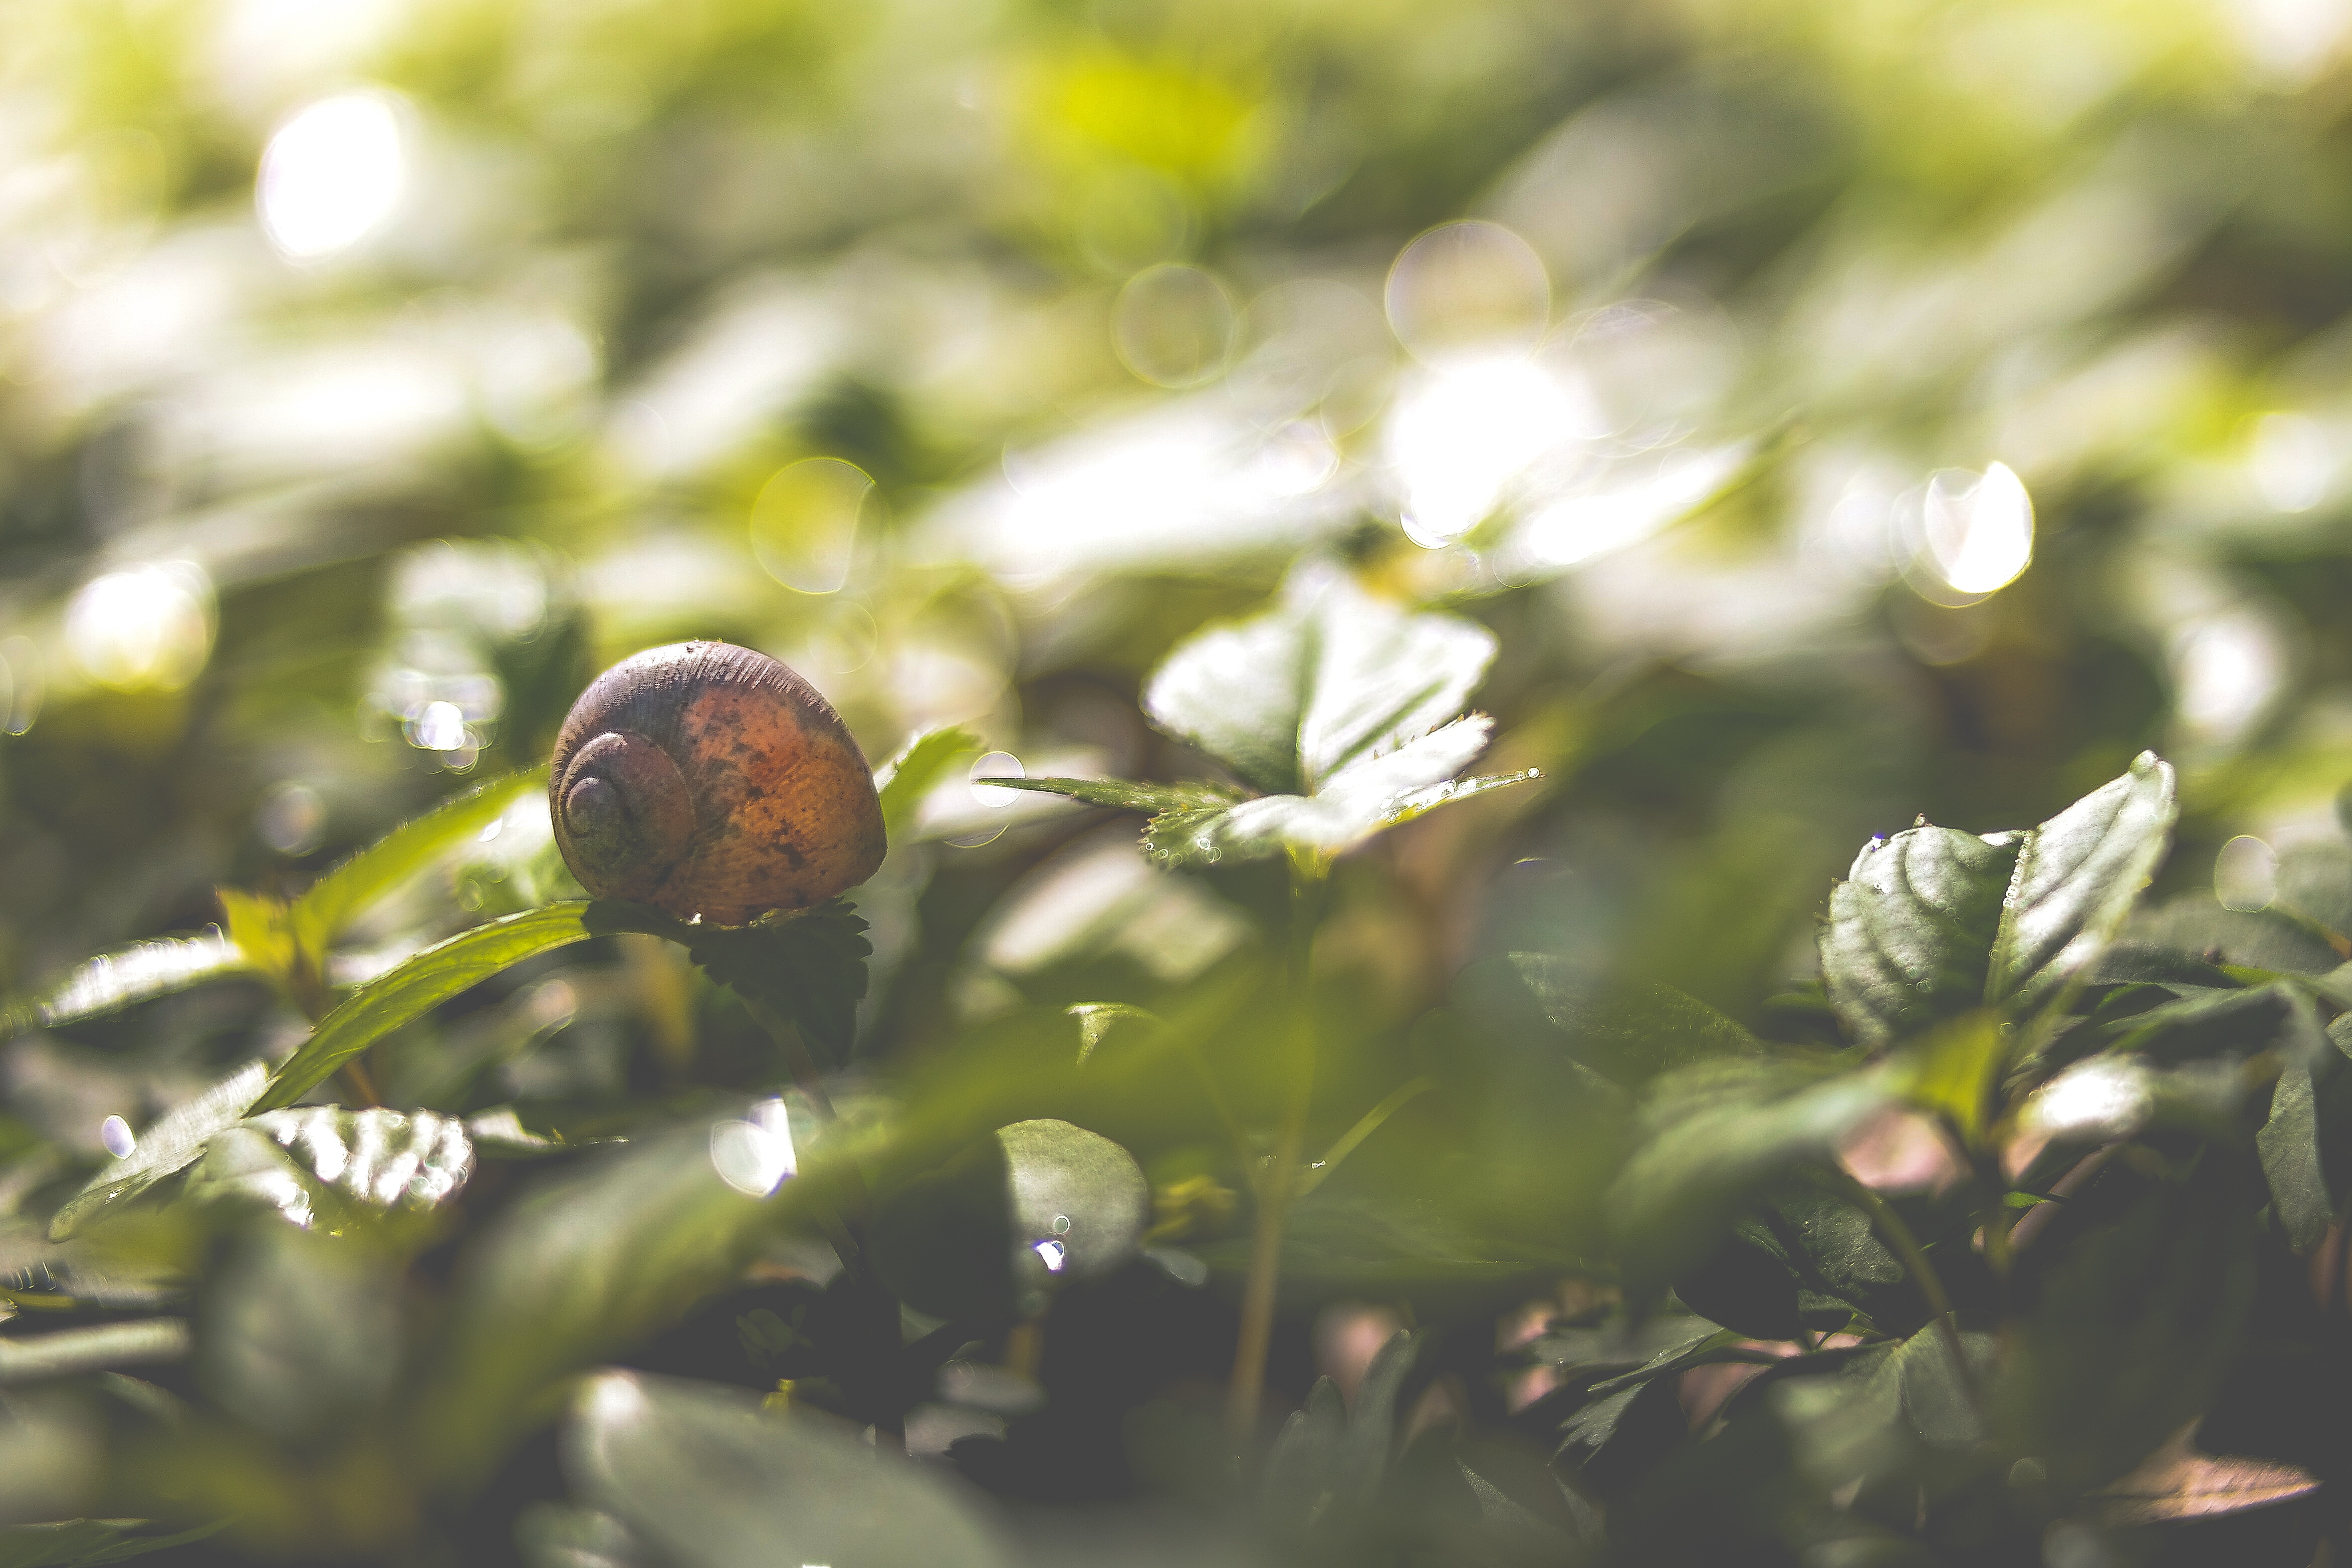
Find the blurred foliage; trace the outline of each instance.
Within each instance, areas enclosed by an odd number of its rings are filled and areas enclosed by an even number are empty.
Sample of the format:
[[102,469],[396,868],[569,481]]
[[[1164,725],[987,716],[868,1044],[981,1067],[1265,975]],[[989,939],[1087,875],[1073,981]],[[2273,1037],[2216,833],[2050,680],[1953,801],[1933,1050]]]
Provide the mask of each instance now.
[[[2344,199],[2352,14],[2337,0],[1235,4],[426,0],[0,0],[0,1563],[198,1562],[1110,1562],[2305,1563],[2345,1517],[2352,876],[2336,792],[2352,776],[2352,204]],[[729,932],[583,900],[552,844],[539,773],[573,697],[620,656],[686,636],[757,646],[808,675],[884,770],[890,859],[840,906]],[[1262,1408],[1220,1427],[1237,1344],[1265,1331]]]

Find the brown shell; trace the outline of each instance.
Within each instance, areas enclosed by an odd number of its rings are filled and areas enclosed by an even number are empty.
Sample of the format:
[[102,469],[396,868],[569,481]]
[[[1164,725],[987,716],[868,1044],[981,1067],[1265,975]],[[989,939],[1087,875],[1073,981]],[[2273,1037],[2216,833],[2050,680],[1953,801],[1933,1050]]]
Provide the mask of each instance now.
[[698,641],[656,648],[633,655],[600,675],[574,705],[557,744],[551,770],[550,802],[557,841],[572,871],[593,895],[646,903],[679,916],[738,925],[768,910],[808,908],[865,881],[879,867],[887,845],[872,773],[856,742],[824,698],[786,665],[751,649]]

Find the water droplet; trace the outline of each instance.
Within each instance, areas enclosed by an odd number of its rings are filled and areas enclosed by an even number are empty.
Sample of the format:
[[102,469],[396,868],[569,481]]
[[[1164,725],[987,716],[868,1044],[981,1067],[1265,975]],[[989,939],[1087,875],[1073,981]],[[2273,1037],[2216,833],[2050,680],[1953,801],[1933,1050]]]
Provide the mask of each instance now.
[[119,1114],[110,1114],[102,1121],[100,1134],[100,1139],[110,1155],[118,1159],[130,1157],[136,1146],[136,1140],[126,1120]]
[[1071,1229],[1071,1221],[1066,1215],[1055,1215],[1051,1224],[1051,1228],[1055,1235],[1066,1235]]

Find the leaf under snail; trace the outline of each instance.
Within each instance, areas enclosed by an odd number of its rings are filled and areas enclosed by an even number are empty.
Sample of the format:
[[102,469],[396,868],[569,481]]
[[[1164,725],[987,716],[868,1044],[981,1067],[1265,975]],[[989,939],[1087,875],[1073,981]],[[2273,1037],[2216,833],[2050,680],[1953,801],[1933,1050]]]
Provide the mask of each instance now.
[[879,867],[887,844],[871,771],[855,740],[824,698],[789,667],[753,650],[698,641],[656,648],[629,657],[600,676],[573,706],[556,747],[549,787],[555,835],[567,864],[592,895],[646,903],[679,916],[736,926],[769,910],[808,908],[865,881]]

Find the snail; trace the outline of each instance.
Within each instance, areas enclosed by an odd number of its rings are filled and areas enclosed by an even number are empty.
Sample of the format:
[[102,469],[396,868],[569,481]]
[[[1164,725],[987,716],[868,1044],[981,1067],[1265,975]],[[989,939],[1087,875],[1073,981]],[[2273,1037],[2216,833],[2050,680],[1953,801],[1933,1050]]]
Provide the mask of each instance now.
[[572,708],[555,748],[549,781],[554,832],[565,862],[592,896],[643,902],[681,917],[736,926],[769,910],[808,908],[868,879],[880,865],[887,846],[874,779],[859,747],[830,705],[797,673],[756,651],[711,641],[650,648],[617,664],[593,682]]

